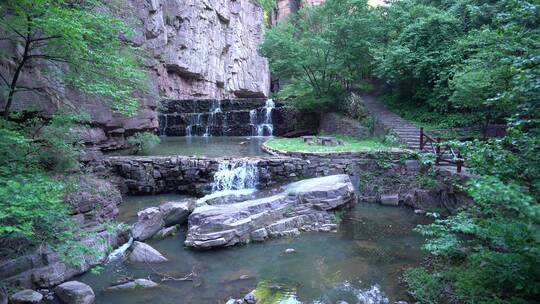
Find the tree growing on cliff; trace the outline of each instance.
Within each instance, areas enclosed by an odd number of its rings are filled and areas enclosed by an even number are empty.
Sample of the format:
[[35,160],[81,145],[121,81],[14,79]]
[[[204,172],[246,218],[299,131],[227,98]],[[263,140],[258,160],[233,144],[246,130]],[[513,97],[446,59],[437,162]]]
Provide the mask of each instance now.
[[138,107],[138,102],[134,94],[136,90],[144,87],[146,75],[138,62],[135,49],[123,42],[123,38],[132,33],[123,21],[113,15],[110,1],[94,0],[4,0],[0,7],[0,43],[4,44],[0,53],[0,60],[5,67],[0,75],[4,101],[3,114],[7,118],[18,93],[25,91],[51,92],[59,88],[22,85],[21,80],[22,74],[38,66],[58,87],[71,86],[85,93],[105,101],[117,112],[124,114],[133,114]]

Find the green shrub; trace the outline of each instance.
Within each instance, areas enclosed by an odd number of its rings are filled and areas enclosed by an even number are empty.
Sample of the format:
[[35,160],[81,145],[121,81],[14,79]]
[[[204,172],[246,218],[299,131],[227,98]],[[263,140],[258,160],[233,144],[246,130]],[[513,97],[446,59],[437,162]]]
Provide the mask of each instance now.
[[142,133],[137,133],[127,138],[128,143],[133,147],[133,154],[137,154],[145,150],[151,149],[159,144],[161,140],[158,136],[153,133],[149,132],[140,132]]
[[441,294],[443,290],[443,285],[440,279],[436,277],[428,272],[423,268],[413,268],[405,271],[403,278],[408,287],[410,294],[421,303],[432,304],[436,304],[440,303]]

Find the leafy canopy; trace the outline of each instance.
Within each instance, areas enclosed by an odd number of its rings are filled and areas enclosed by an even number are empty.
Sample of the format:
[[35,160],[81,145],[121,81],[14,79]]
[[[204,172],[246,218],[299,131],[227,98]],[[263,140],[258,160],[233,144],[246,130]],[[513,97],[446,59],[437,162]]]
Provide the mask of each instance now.
[[117,112],[124,114],[133,114],[139,106],[135,93],[139,89],[144,89],[147,76],[141,67],[138,58],[137,50],[123,41],[132,34],[131,29],[112,13],[119,9],[113,6],[110,1],[94,0],[5,0],[0,7],[0,14],[4,16],[0,22],[0,31],[6,36],[3,38],[23,47],[28,51],[2,52],[2,61],[9,62],[12,67],[10,75],[3,75],[2,79],[8,93],[15,93],[33,88],[20,87],[17,82],[17,68],[23,72],[31,66],[39,65],[51,77],[61,82],[54,85],[61,86],[63,82],[106,102]]

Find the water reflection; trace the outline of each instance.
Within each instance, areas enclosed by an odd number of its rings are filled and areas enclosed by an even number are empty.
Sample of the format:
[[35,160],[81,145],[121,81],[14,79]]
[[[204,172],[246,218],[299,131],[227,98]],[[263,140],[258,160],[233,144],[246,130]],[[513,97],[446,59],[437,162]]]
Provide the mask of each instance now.
[[[163,155],[161,156],[172,155],[201,156],[214,157],[247,157],[265,155],[261,148],[262,144],[269,137],[255,137],[211,136],[206,137],[200,136],[188,136],[184,137],[162,137],[161,143],[155,147],[141,152],[139,155]],[[127,155],[131,151],[111,151],[109,155]]]
[[[193,251],[183,246],[187,227],[182,228],[177,236],[161,240],[151,240],[147,242],[167,257],[169,262],[150,265],[132,264],[115,264],[106,267],[101,275],[86,274],[79,279],[88,283],[96,290],[97,303],[224,303],[230,298],[240,298],[257,287],[258,293],[270,295],[268,302],[257,303],[336,303],[341,300],[350,303],[392,303],[397,300],[407,300],[407,294],[398,279],[404,269],[419,264],[423,255],[419,248],[423,240],[411,230],[418,224],[427,222],[425,218],[415,215],[410,209],[367,204],[360,204],[344,216],[344,220],[337,233],[306,233],[294,239],[279,239],[230,248],[207,251]],[[123,291],[104,291],[111,284],[125,277],[134,278],[150,278],[161,284],[157,289]],[[158,273],[181,277],[191,272],[195,273],[193,281],[162,281]],[[295,253],[285,253],[287,248],[295,248]]]

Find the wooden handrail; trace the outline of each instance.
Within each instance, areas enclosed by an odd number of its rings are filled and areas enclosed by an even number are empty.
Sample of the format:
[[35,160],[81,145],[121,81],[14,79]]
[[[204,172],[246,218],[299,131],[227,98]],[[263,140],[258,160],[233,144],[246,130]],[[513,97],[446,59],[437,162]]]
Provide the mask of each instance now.
[[[446,144],[442,144],[442,141],[440,137],[435,138],[435,139],[426,134],[423,127],[421,127],[419,140],[420,144],[420,151],[423,151],[427,143],[431,145],[431,151],[435,156],[435,165],[439,165],[441,161],[442,161],[456,165],[456,169],[457,173],[461,173],[464,161],[459,151],[456,152],[450,145]],[[444,158],[445,152],[449,152],[451,154],[451,158]],[[443,152],[441,148],[445,149]]]

